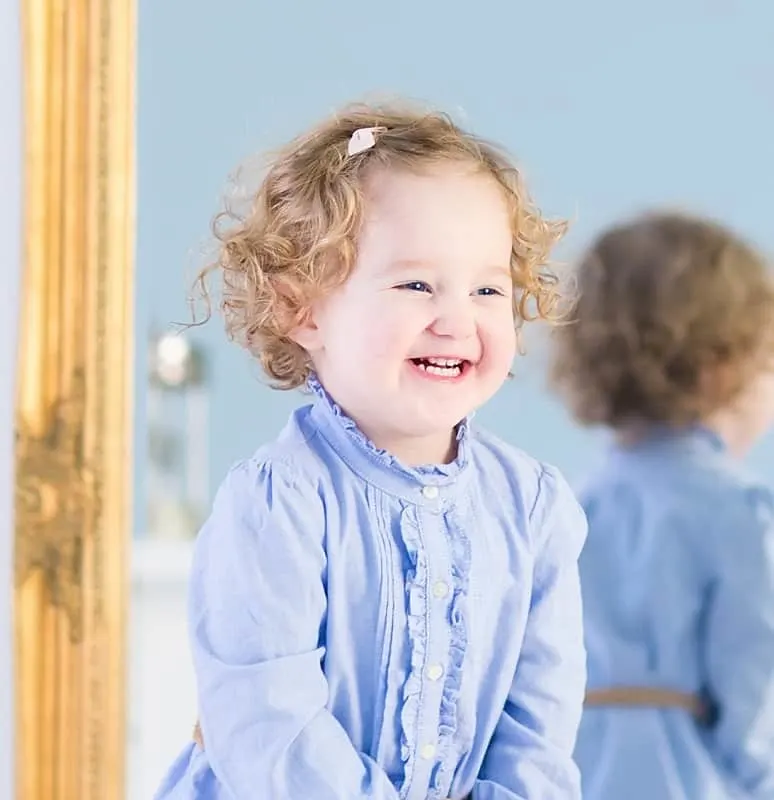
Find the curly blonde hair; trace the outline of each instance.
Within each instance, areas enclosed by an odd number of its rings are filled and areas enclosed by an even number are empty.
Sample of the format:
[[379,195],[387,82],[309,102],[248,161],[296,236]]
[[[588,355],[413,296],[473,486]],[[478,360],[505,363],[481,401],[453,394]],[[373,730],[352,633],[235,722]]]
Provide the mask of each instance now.
[[[492,175],[500,184],[510,208],[513,232],[512,265],[514,288],[514,314],[517,330],[525,319],[553,319],[560,314],[560,291],[557,276],[547,265],[550,251],[566,230],[565,222],[546,220],[529,199],[517,167],[493,145],[461,129],[445,114],[398,105],[349,106],[277,152],[245,211],[227,208],[216,217],[213,226],[218,251],[212,262],[199,273],[196,286],[207,303],[205,321],[212,315],[206,281],[212,273],[219,273],[222,291],[220,305],[229,337],[242,345],[258,360],[276,388],[290,389],[303,385],[312,368],[308,354],[290,337],[307,316],[312,301],[346,282],[356,260],[358,235],[364,216],[364,180],[368,172],[378,169],[422,170],[443,162],[466,162]],[[347,144],[356,129],[378,127],[376,146],[350,157]]]
[[606,231],[591,247],[577,269],[577,301],[568,324],[555,332],[555,347],[550,381],[565,397],[579,422],[590,425],[601,424],[618,430],[632,424],[662,424],[680,426],[701,421],[732,402],[757,374],[770,366],[774,348],[774,286],[763,257],[725,227],[711,221],[680,214],[660,213],[646,215]]

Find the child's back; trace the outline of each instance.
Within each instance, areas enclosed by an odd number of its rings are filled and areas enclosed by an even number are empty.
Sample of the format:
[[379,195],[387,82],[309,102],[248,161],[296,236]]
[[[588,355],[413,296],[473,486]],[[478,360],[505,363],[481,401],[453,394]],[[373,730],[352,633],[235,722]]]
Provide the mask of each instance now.
[[[692,711],[678,707],[658,708],[657,697],[647,707],[631,708],[610,705],[588,708],[582,722],[576,756],[584,778],[584,798],[723,800],[730,797],[764,797],[774,790],[771,758],[774,751],[774,499],[772,493],[743,473],[727,455],[718,437],[698,426],[679,435],[660,432],[628,448],[616,447],[580,495],[591,529],[580,563],[584,598],[589,695],[615,687],[650,687],[698,699],[706,695],[707,708],[696,711],[712,715],[711,701],[724,710],[713,725],[698,724]],[[742,786],[756,787],[752,795],[740,790]]]
[[559,333],[553,374],[580,422],[608,427],[616,444],[599,470],[589,479],[581,498],[589,521],[589,537],[580,561],[589,677],[586,707],[576,750],[586,800],[706,800],[774,797],[774,513],[771,493],[745,474],[735,463],[768,428],[774,417],[773,353],[774,287],[761,256],[731,233],[713,222],[665,213],[646,217],[604,232],[581,261],[576,319]]

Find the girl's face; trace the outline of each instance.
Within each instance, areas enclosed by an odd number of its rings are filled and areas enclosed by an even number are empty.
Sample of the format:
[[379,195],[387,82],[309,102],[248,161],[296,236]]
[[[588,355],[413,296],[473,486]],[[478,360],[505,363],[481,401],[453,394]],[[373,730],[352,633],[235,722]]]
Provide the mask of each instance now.
[[310,354],[321,382],[376,446],[387,449],[407,464],[438,462],[451,457],[452,430],[465,416],[491,398],[504,382],[513,362],[516,342],[512,304],[513,286],[510,266],[512,235],[507,205],[501,188],[492,177],[456,164],[421,173],[376,171],[366,185],[366,215],[358,245],[358,260],[347,283],[312,309],[310,323],[298,332],[297,340]]

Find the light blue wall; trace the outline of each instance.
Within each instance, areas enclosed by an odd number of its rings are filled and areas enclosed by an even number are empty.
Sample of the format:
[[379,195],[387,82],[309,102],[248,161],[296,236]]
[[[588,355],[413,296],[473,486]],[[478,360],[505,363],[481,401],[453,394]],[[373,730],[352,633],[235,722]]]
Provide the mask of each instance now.
[[[523,164],[535,195],[546,211],[576,219],[562,255],[569,258],[601,225],[634,210],[660,203],[677,204],[723,217],[773,253],[772,192],[774,185],[774,4],[769,0],[654,0],[639,4],[607,0],[478,0],[394,0],[390,3],[232,0],[171,3],[139,0],[139,154],[138,331],[185,318],[187,283],[228,173],[246,156],[277,144],[341,103],[375,92],[402,93],[443,106],[480,133],[505,143]],[[202,334],[213,357],[212,481],[217,481],[231,462],[274,434],[298,398],[273,392],[259,384],[258,373],[213,324]],[[480,416],[490,427],[539,456],[557,462],[572,476],[580,474],[598,446],[597,439],[574,428],[541,386],[540,358],[535,354],[521,365],[526,373],[507,387]],[[142,495],[144,353],[138,348],[138,511]],[[755,452],[753,461],[774,480],[774,438]]]

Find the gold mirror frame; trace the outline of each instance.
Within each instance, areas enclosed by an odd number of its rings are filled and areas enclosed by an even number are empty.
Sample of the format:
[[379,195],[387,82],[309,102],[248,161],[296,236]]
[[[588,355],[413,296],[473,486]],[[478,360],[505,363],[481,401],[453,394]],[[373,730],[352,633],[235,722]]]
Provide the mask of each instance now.
[[133,335],[135,0],[21,0],[25,139],[24,172],[24,254],[16,421],[15,564],[16,797],[20,800],[118,800],[125,795],[125,651],[130,523],[131,427]]

